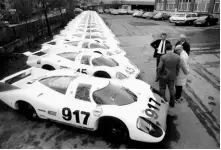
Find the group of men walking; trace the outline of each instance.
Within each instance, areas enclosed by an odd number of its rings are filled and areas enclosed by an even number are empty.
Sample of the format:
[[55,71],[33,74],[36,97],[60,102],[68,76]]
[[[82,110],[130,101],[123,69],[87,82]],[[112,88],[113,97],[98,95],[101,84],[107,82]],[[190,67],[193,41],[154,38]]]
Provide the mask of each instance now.
[[181,98],[183,86],[185,86],[187,81],[187,76],[189,72],[188,57],[190,53],[190,46],[188,42],[186,41],[186,37],[184,34],[180,35],[180,40],[176,43],[174,49],[170,41],[166,40],[167,36],[166,32],[161,34],[161,39],[159,39],[151,43],[151,46],[155,49],[153,57],[156,58],[156,63],[157,67],[156,74],[156,80],[154,81],[158,82],[159,80],[159,88],[161,93],[163,97],[165,97],[165,93],[166,87],[167,85],[170,93],[170,101],[169,103],[171,107],[174,107],[175,103],[175,99],[178,102]]

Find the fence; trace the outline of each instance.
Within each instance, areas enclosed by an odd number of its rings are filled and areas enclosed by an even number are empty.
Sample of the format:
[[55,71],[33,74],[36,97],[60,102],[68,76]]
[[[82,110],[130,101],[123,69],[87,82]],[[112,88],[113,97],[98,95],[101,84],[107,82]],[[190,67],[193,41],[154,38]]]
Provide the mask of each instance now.
[[[38,39],[41,36],[47,33],[47,29],[46,20],[44,19],[40,19],[38,20],[32,21],[28,23],[25,23],[14,26],[8,27],[4,27],[0,29],[0,51],[2,50],[6,50],[13,51],[13,47],[9,45],[15,45],[17,42],[17,46],[21,45],[26,42],[33,41],[34,39]],[[67,14],[63,14],[63,16],[55,16],[48,18],[52,30],[63,24],[70,19],[70,16]]]

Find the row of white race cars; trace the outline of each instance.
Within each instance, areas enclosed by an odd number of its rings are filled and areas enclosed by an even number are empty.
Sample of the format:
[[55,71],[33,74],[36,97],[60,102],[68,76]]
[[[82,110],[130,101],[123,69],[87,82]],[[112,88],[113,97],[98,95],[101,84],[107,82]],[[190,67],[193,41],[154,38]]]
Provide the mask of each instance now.
[[44,44],[41,50],[34,53],[27,52],[23,54],[28,56],[27,64],[33,67],[14,74],[3,79],[0,83],[0,100],[12,108],[17,110],[28,118],[34,120],[38,118],[48,119],[93,131],[101,128],[103,135],[109,137],[115,140],[122,140],[129,139],[146,142],[160,142],[164,138],[166,130],[166,120],[168,108],[168,103],[165,98],[161,97],[159,92],[143,81],[136,79],[140,71],[137,66],[125,57],[126,52],[119,46],[119,42],[97,13],[93,11],[84,11],[67,25],[65,29],[61,31],[60,35],[55,36],[53,40]]

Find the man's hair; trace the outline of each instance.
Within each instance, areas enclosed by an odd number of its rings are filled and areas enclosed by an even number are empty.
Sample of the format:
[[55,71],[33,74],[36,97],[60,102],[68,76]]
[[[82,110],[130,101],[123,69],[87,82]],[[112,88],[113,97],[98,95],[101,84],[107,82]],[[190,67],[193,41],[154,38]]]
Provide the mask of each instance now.
[[172,45],[170,44],[166,44],[165,50],[168,51],[172,50]]
[[167,36],[167,34],[166,33],[162,33],[161,36]]
[[185,34],[181,34],[180,37],[181,38],[182,38],[186,39],[186,35]]
[[175,51],[178,50],[184,49],[183,48],[183,46],[182,45],[178,45],[175,47]]

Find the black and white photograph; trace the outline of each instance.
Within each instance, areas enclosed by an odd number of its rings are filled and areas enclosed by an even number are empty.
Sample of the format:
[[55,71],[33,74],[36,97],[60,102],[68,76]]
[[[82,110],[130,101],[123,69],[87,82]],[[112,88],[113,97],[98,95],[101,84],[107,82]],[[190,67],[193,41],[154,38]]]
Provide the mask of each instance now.
[[220,0],[0,0],[0,149],[220,149]]

